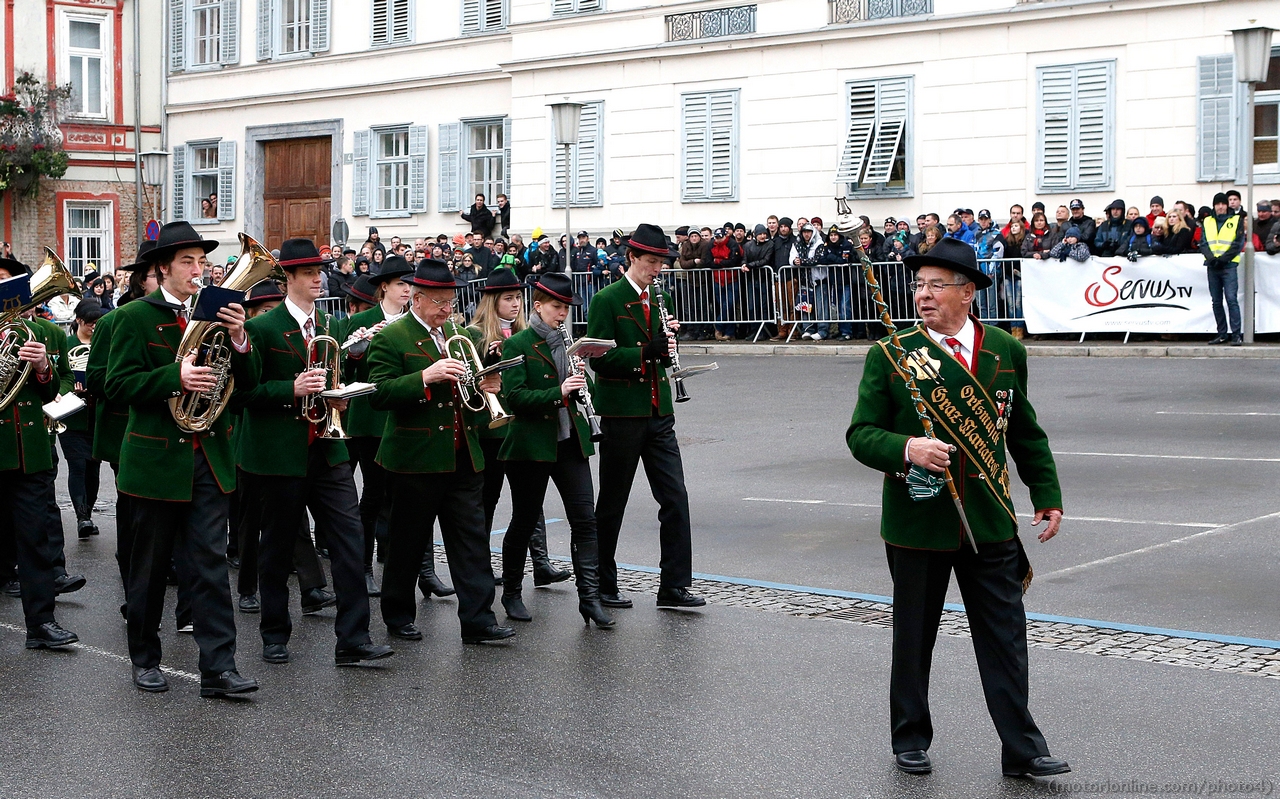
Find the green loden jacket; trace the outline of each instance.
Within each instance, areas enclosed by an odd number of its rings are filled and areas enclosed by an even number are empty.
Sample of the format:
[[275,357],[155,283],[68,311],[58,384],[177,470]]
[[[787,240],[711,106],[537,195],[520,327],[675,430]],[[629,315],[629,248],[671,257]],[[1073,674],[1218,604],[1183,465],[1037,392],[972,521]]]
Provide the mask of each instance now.
[[[667,357],[659,364],[642,360],[642,347],[656,335],[662,335],[656,296],[651,292],[649,325],[645,324],[644,308],[638,294],[627,279],[621,279],[598,291],[591,302],[588,314],[587,337],[616,341],[616,346],[603,356],[591,360],[590,364],[596,375],[597,391],[592,395],[597,414],[607,417],[646,417],[653,414],[652,393],[656,384],[659,398],[657,413],[663,416],[673,414],[671,391],[665,368],[672,362]],[[663,293],[668,308],[672,308],[670,295]]]
[[[505,439],[511,424],[509,423],[493,429],[486,424],[481,424],[480,438],[501,441]],[[485,355],[485,349],[482,345],[484,336],[482,331],[477,326],[470,326],[466,328],[466,333],[476,342],[477,350],[481,353],[482,359]],[[509,412],[510,409],[504,402],[504,406]],[[504,374],[504,388],[506,383]]]
[[[373,410],[369,395],[352,398],[344,417],[344,428],[350,437],[381,437],[389,416],[388,412]],[[387,318],[380,304],[347,318],[342,325],[342,335],[337,337],[341,343],[355,331],[362,327],[371,328]],[[369,382],[369,350],[367,349],[359,356],[344,357],[343,368],[345,383]]]
[[[370,397],[372,408],[391,412],[377,455],[377,462],[389,471],[401,473],[439,473],[456,471],[456,455],[454,440],[456,394],[447,383],[436,383],[423,387],[421,372],[440,359],[441,355],[426,327],[410,312],[386,327],[373,339],[366,356],[369,360],[369,379],[379,387]],[[487,412],[472,412],[464,407],[461,411],[465,435],[464,443],[476,472],[484,470],[484,459],[479,443],[479,428],[489,422]],[[442,328],[446,339],[466,331],[447,321]]]
[[[246,326],[261,367],[255,386],[244,393],[242,404],[244,409],[239,442],[240,466],[245,472],[266,475],[304,477],[307,471],[310,422],[301,415],[301,398],[294,397],[294,380],[307,367],[304,336],[284,301],[272,310],[248,321]],[[326,460],[332,466],[350,460],[345,442],[341,440],[316,440],[315,445],[324,447]],[[340,327],[330,315],[317,308],[313,310],[317,334],[330,335],[342,343]]]
[[[190,501],[194,474],[194,451],[198,443],[223,494],[235,491],[235,465],[228,414],[224,412],[207,433],[193,434],[181,430],[173,419],[167,400],[183,395],[177,352],[183,336],[172,309],[159,290],[111,312],[116,317],[110,331],[110,347],[104,385],[108,401],[129,406],[129,419],[120,451],[119,491],[143,498],[172,501]],[[253,388],[258,370],[255,351],[246,353],[232,352],[230,364],[237,391]]]
[[[988,401],[986,407],[999,407],[998,392],[1013,392],[1002,445],[992,452],[997,468],[984,468],[966,456],[962,446],[952,458],[950,469],[978,544],[1008,540],[1018,533],[1008,486],[1006,451],[1013,456],[1021,480],[1027,485],[1036,510],[1062,509],[1062,496],[1052,452],[1027,395],[1027,357],[1025,347],[1005,331],[973,321],[980,331],[975,378]],[[958,514],[945,486],[937,498],[912,501],[904,477],[907,467],[903,457],[908,438],[923,435],[923,427],[912,406],[903,376],[890,361],[887,337],[868,353],[847,440],[852,455],[865,465],[883,473],[881,537],[888,543],[903,547],[932,550],[954,550],[966,544]],[[931,359],[941,364],[939,370],[948,395],[956,400],[956,417],[934,421],[935,435],[944,442],[959,444],[957,431],[976,416],[958,398],[967,380],[964,367],[948,349],[935,343],[921,325],[904,332],[899,338],[906,353],[925,347]],[[917,384],[924,396],[934,397],[935,382],[917,375]]]
[[24,319],[36,340],[45,344],[52,371],[48,379],[42,382],[37,377],[33,368],[12,402],[0,412],[0,471],[21,469],[28,474],[53,469],[52,440],[47,419],[42,408],[43,404],[52,401],[60,394],[70,392],[73,387],[72,375],[63,353],[66,335],[57,325],[39,318]]
[[92,454],[95,459],[115,464],[119,464],[121,447],[129,420],[129,406],[109,401],[106,396],[105,381],[111,347],[112,330],[118,311],[112,311],[101,318],[95,328],[86,373],[86,389],[97,401],[93,409],[95,416]]
[[[503,343],[503,359],[524,355],[524,363],[502,372],[504,405],[514,417],[505,427],[509,429],[498,456],[502,461],[532,461],[553,462],[557,460],[559,424],[558,408],[568,407],[584,457],[590,457],[596,451],[590,439],[590,428],[577,402],[563,397],[552,354],[546,341],[531,327],[513,335]],[[588,376],[588,391],[592,387]]]

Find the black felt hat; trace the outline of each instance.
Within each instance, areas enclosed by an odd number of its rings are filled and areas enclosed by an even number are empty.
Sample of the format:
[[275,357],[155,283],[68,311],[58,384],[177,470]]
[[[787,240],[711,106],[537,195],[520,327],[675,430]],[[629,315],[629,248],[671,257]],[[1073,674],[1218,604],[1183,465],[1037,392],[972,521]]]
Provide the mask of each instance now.
[[672,247],[661,227],[649,224],[642,224],[623,242],[633,251],[658,255],[665,258],[672,257],[678,257],[678,253]]
[[289,271],[306,266],[323,266],[332,260],[321,256],[314,242],[306,238],[293,238],[284,241],[280,248],[280,255],[278,259],[280,267]]
[[11,257],[0,258],[0,269],[4,269],[13,277],[29,274],[31,270],[26,265]]
[[978,289],[986,289],[992,285],[992,279],[979,269],[974,248],[958,239],[944,238],[930,249],[927,253],[909,256],[903,260],[905,264],[913,272],[924,266],[936,266],[962,274],[972,280]]
[[575,294],[572,279],[562,273],[545,273],[538,278],[534,288],[564,303],[575,306],[583,304],[581,298]]
[[445,262],[435,259],[423,259],[417,266],[412,276],[404,281],[419,287],[441,289],[458,289],[454,276]]
[[488,277],[481,291],[487,293],[496,293],[521,289],[522,285],[518,277],[511,268],[502,267],[494,270]]
[[375,286],[394,279],[403,279],[409,275],[413,275],[415,271],[405,258],[398,256],[388,256],[383,262],[381,269],[377,275],[373,275],[370,282]]
[[178,221],[165,224],[160,230],[155,246],[145,253],[146,262],[155,263],[163,261],[181,249],[194,248],[201,248],[207,254],[218,247],[218,242],[214,240],[205,240],[187,221]]
[[378,303],[376,296],[377,287],[373,280],[374,276],[367,274],[362,274],[349,286],[345,288],[345,292],[348,296],[365,303],[372,305]]
[[285,296],[284,292],[276,281],[268,278],[261,281],[250,287],[242,304],[246,308],[256,307],[266,302],[283,300]]
[[139,245],[135,262],[120,267],[129,271],[146,268],[152,265],[148,259],[148,255],[157,245],[157,241],[145,240]]

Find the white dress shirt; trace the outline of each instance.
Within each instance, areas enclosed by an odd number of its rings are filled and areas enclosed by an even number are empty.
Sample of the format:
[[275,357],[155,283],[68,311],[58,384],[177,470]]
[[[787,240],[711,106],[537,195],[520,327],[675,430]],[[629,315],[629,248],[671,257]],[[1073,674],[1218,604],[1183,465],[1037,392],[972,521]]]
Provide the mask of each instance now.
[[926,326],[926,331],[933,340],[945,349],[951,352],[951,347],[944,342],[946,338],[955,338],[960,344],[960,353],[964,360],[969,366],[971,372],[974,367],[974,348],[976,331],[971,318],[966,318],[963,327],[953,336],[949,336]]

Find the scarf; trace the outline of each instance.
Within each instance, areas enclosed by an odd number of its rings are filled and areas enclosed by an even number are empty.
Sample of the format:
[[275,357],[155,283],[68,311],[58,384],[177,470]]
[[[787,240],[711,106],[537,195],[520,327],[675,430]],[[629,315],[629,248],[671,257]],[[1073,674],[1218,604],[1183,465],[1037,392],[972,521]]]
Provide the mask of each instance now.
[[[562,384],[571,373],[565,346],[565,340],[558,328],[552,328],[536,313],[530,313],[529,322],[531,328],[546,341],[551,352],[559,380]],[[557,442],[569,439],[571,432],[571,425],[568,408],[562,403],[558,406],[558,422],[559,426]]]

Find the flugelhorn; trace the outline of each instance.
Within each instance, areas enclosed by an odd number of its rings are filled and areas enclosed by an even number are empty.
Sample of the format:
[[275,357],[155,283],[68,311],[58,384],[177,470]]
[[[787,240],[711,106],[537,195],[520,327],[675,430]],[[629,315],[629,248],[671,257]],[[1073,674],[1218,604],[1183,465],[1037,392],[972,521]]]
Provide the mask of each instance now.
[[474,412],[488,411],[490,418],[489,429],[498,428],[508,423],[513,417],[504,410],[497,396],[484,391],[479,387],[479,383],[486,372],[483,362],[473,341],[464,334],[456,334],[445,341],[444,355],[462,362],[467,369],[457,383],[459,396],[464,406]]
[[32,363],[20,360],[17,351],[36,338],[34,332],[21,317],[25,312],[43,304],[58,295],[75,292],[75,279],[52,249],[45,248],[46,255],[43,263],[31,277],[29,282],[30,298],[28,302],[5,311],[0,317],[0,410],[7,408],[16,398],[31,372]]
[[[203,392],[185,392],[180,396],[168,400],[172,416],[181,429],[190,433],[206,432],[212,427],[227,405],[234,389],[230,363],[233,350],[229,331],[219,322],[191,321],[187,326],[177,351],[176,361],[182,362],[192,351],[196,353],[193,365],[211,367],[216,382],[213,389]],[[256,241],[244,233],[240,233],[241,252],[231,270],[226,276],[220,287],[238,291],[246,291],[255,284],[268,278],[283,279],[283,273],[274,257]]]
[[[312,337],[307,346],[307,370],[320,369],[325,371],[325,385],[322,392],[341,388],[341,361],[342,353],[339,342],[333,337],[326,335],[317,335]],[[323,426],[318,438],[344,440],[349,438],[342,426],[340,413],[332,407],[326,399],[321,396],[321,391],[304,396],[302,400],[302,416],[314,424]]]

